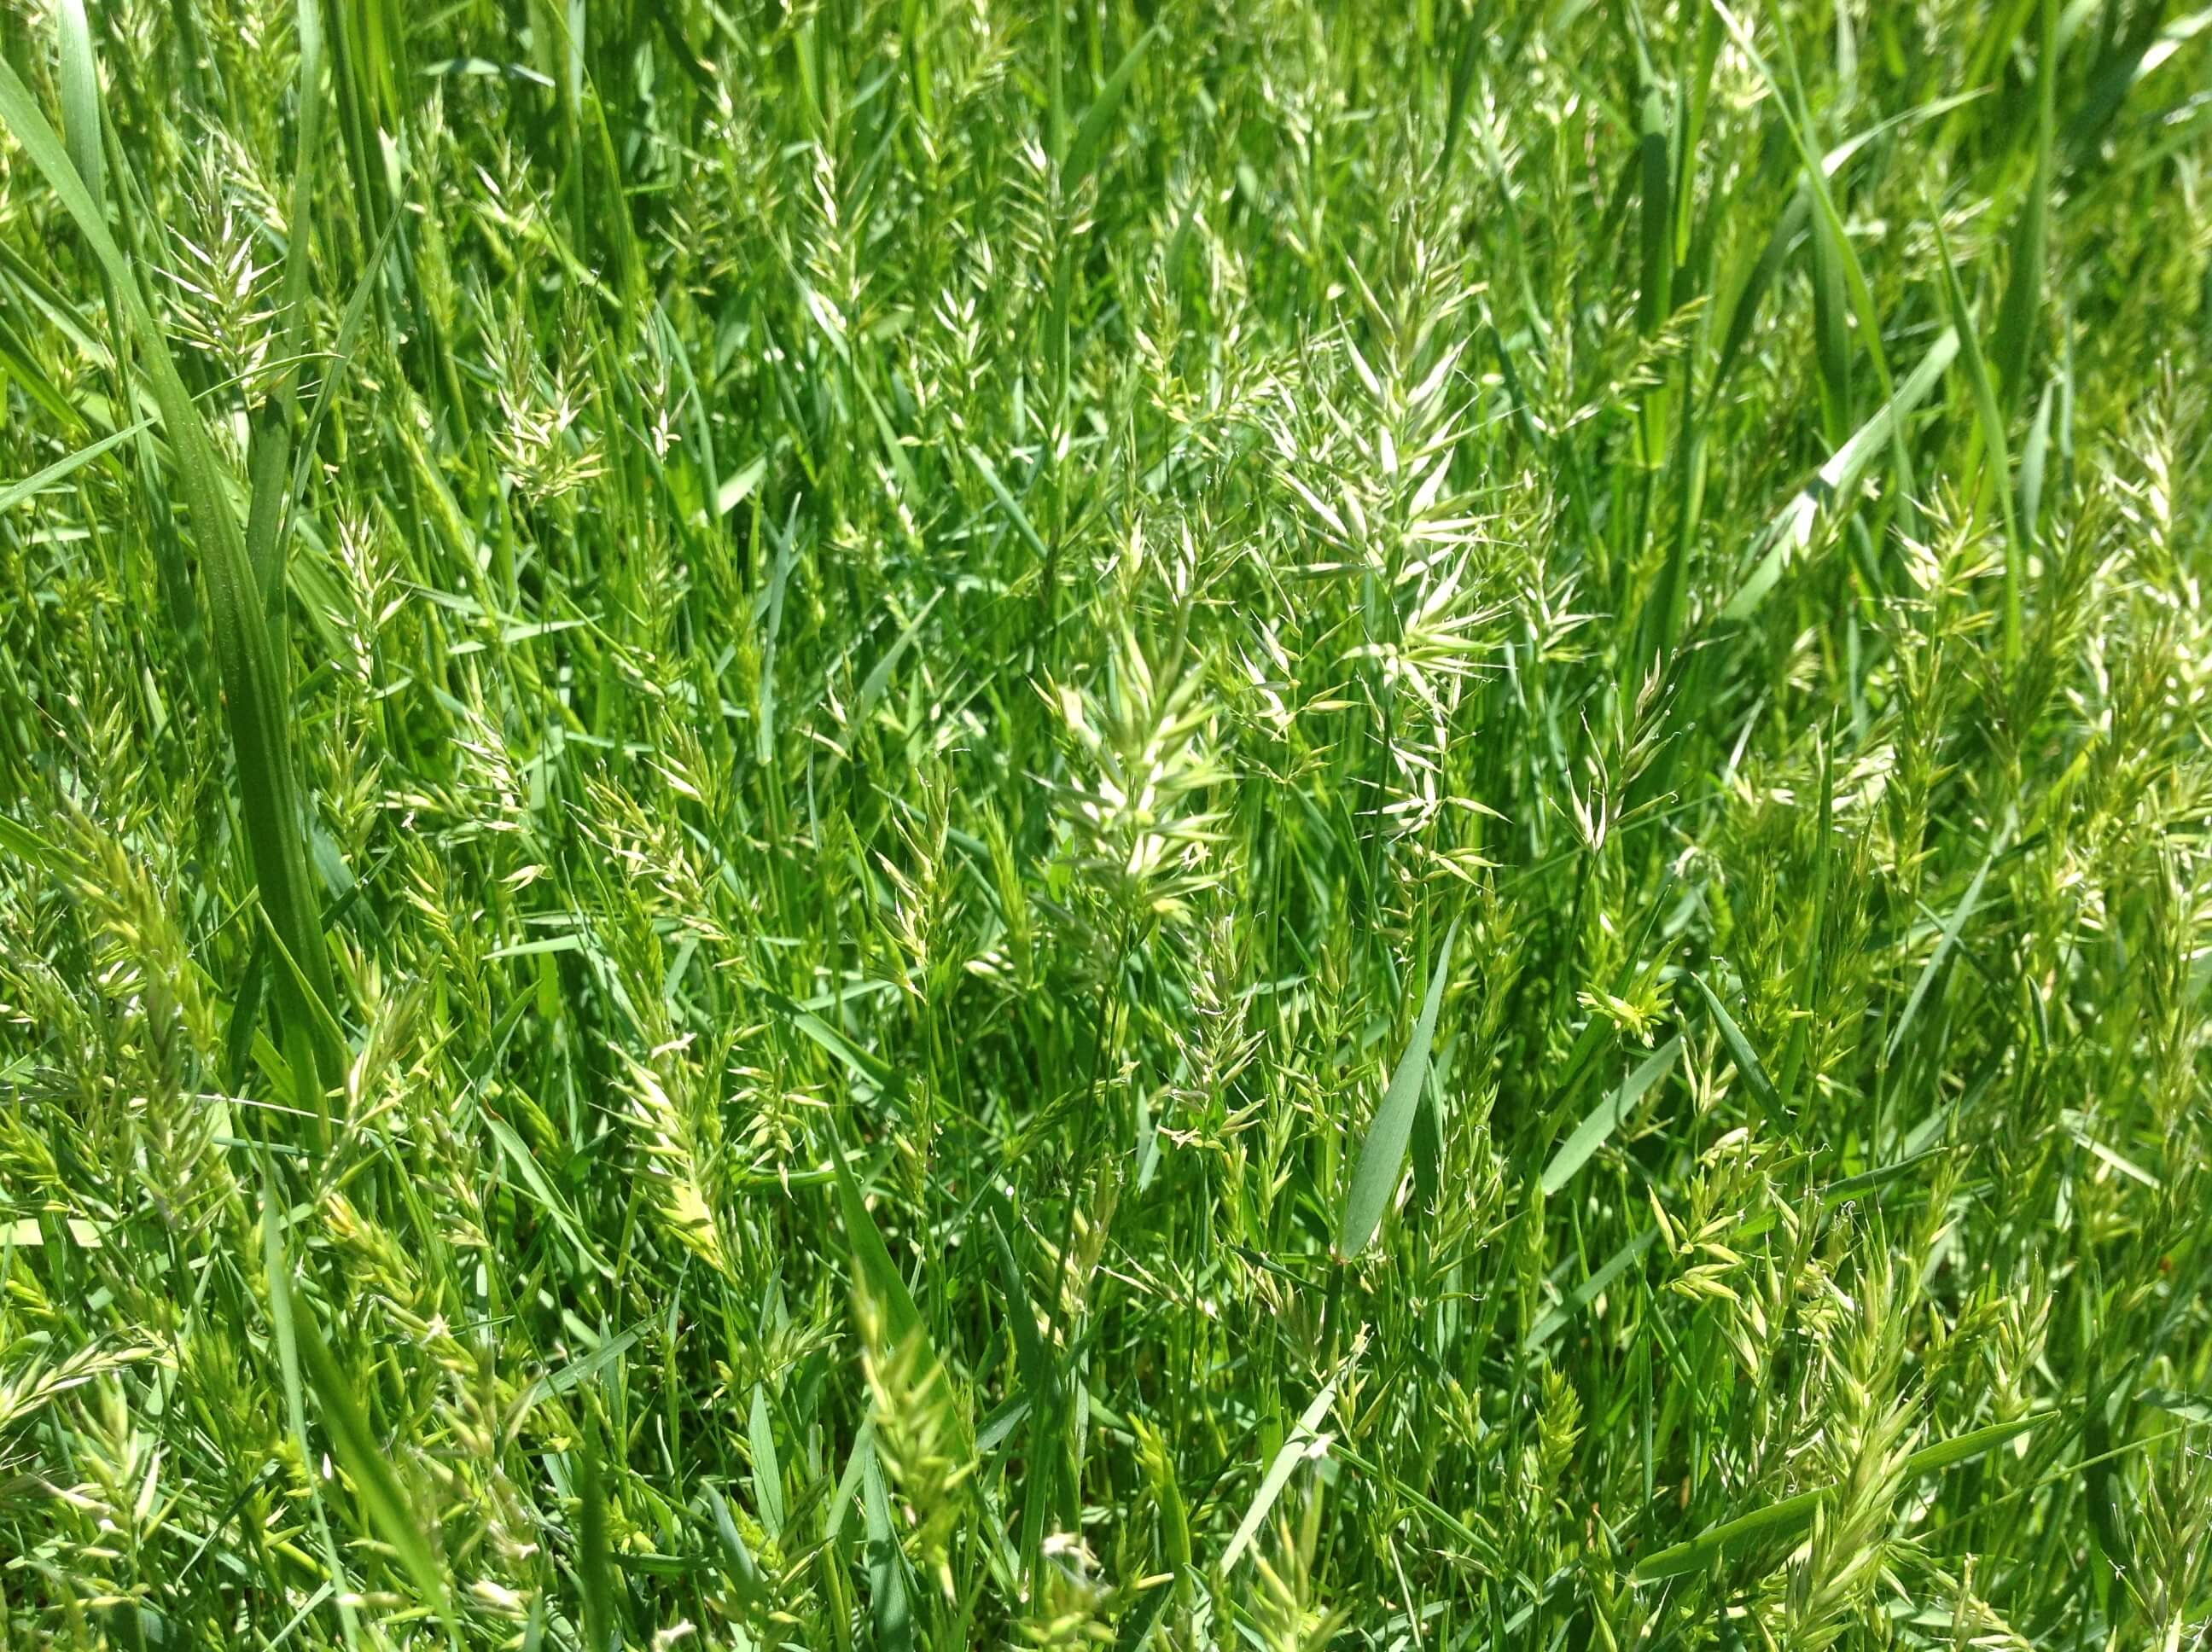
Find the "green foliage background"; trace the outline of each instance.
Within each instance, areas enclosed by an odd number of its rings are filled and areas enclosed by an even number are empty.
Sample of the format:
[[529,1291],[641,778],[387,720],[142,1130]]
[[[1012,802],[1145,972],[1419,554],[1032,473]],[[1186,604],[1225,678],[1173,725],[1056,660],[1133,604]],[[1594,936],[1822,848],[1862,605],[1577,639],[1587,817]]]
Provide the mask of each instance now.
[[2212,1618],[2212,1309],[2207,369],[2212,363],[2212,14],[2160,0],[1337,5],[1310,0],[457,0],[8,1],[0,40],[0,1627],[24,1647],[945,1648],[2196,1647]]

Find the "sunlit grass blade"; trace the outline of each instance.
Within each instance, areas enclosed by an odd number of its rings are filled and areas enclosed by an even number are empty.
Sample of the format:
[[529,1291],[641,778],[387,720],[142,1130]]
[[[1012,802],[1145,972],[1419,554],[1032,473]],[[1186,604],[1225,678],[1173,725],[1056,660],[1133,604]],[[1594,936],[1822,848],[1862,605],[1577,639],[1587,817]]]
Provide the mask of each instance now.
[[587,1652],[611,1652],[617,1644],[614,1571],[610,1537],[608,1495],[595,1425],[586,1421],[578,1458],[578,1577],[582,1602],[583,1637]]
[[1709,983],[1701,976],[1692,975],[1692,978],[1739,1071],[1770,1121],[1779,1122],[1781,1102],[1773,1083],[1747,1036]]
[[1884,407],[1864,423],[1776,517],[1762,536],[1765,552],[1723,610],[1725,619],[1741,620],[1754,613],[1778,581],[1790,560],[1810,546],[1823,511],[1845,505],[1870,461],[1883,446],[1893,444],[1906,417],[1918,409],[1958,354],[1961,339],[1956,328],[1948,328],[1933,341],[1926,355]]
[[1356,1343],[1337,1375],[1326,1382],[1299,1418],[1296,1426],[1274,1455],[1217,1565],[1220,1575],[1228,1576],[1253,1543],[1299,1463],[1325,1455],[1328,1444],[1319,1430],[1335,1405],[1339,1383],[1346,1370],[1357,1364],[1364,1351],[1364,1343]]
[[1954,328],[1960,338],[1966,375],[1972,389],[1984,450],[1985,463],[1998,503],[2005,535],[2002,630],[2003,656],[2008,665],[2017,665],[2021,647],[2023,586],[2027,551],[2016,513],[2014,483],[2005,421],[1996,386],[1981,350],[1976,322],[1968,307],[1938,215],[1934,223]]
[[106,197],[106,170],[100,84],[84,0],[61,0],[55,15],[59,35],[59,88],[66,151],[94,207],[103,207]]
[[1161,31],[1157,24],[1141,32],[1088,108],[1071,139],[1060,168],[1062,191],[1073,191],[1086,179],[1096,165],[1116,113],[1151,46]]
[[763,1388],[757,1383],[753,1391],[749,1414],[748,1441],[751,1459],[755,1504],[762,1522],[772,1540],[781,1540],[785,1521],[785,1508],[781,1464]]
[[887,1320],[889,1333],[895,1344],[925,1334],[922,1318],[903,1277],[894,1263],[841,1148],[833,1139],[829,1145],[838,1206],[842,1219],[854,1285],[876,1299]]
[[446,1576],[345,1373],[331,1353],[309,1307],[290,1290],[289,1271],[271,1215],[268,1219],[267,1254],[273,1302],[280,1302],[280,1327],[296,1357],[304,1388],[314,1394],[319,1412],[339,1461],[351,1481],[370,1529],[388,1546],[427,1603],[441,1614],[450,1610]]
[[1960,900],[1939,929],[1937,944],[1918,975],[1887,1042],[1886,1053],[1893,1060],[1911,1029],[1925,999],[1979,904],[1987,878],[2008,842],[2015,823],[2009,815],[1992,840],[1988,851]]
[[2037,0],[2036,104],[2033,172],[2011,237],[2009,276],[1999,311],[1991,360],[2002,396],[2002,410],[2007,420],[2016,416],[2025,399],[2036,328],[2040,319],[2047,255],[2049,198],[2052,189],[2058,58],[2057,34],[2058,0]]

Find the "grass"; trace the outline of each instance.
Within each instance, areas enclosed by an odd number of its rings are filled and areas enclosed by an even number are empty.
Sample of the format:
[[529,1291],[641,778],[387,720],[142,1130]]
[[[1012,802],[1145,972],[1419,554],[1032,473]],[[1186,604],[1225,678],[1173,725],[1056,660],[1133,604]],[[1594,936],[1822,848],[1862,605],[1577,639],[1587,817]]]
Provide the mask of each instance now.
[[852,0],[492,4],[9,2],[0,47],[0,1640],[77,1649],[1433,1648],[2203,1647],[2212,1623],[2212,15],[2165,0],[1345,7],[1307,0]]

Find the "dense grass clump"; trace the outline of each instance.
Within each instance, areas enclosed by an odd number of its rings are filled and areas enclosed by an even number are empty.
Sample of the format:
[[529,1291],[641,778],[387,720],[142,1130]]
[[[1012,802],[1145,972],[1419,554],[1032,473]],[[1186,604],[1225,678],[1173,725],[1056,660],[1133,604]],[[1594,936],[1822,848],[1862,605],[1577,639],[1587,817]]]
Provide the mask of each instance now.
[[0,1641],[70,1649],[1374,1649],[2201,1648],[2212,1622],[2212,15],[2176,0],[1332,4],[1322,0],[5,0],[0,63]]

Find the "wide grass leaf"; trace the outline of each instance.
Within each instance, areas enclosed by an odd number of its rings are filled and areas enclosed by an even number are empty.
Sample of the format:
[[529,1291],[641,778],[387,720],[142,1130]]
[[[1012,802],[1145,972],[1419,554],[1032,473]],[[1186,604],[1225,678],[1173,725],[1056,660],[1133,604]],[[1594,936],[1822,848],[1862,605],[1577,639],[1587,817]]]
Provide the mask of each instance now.
[[1676,1036],[1637,1066],[1615,1090],[1593,1108],[1555,1151],[1541,1174],[1540,1183],[1547,1196],[1557,1193],[1641,1104],[1644,1098],[1671,1070],[1681,1054],[1681,1038]]
[[1429,1070],[1431,1046],[1452,958],[1457,927],[1456,920],[1447,931],[1413,1035],[1393,1074],[1382,1102],[1369,1127],[1343,1206],[1336,1246],[1338,1257],[1346,1260],[1357,1255],[1372,1239],[1401,1178],[1407,1145]]

